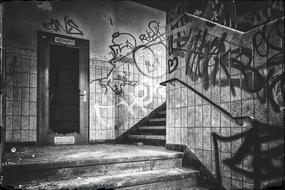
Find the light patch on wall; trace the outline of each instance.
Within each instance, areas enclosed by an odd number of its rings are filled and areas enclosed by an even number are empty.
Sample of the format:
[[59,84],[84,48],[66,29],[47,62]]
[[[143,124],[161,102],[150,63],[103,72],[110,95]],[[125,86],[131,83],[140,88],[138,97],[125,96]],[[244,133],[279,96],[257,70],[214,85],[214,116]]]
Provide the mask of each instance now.
[[49,12],[50,11],[53,9],[51,3],[48,1],[35,1],[35,3],[38,9],[40,9],[40,10]]
[[113,108],[121,105],[126,107],[128,111],[131,115],[135,115],[134,108],[137,107],[141,109],[144,113],[147,113],[147,106],[151,104],[154,100],[154,97],[164,96],[165,94],[165,89],[157,83],[153,85],[152,84],[152,80],[148,79],[146,79],[141,82],[140,83],[139,85],[135,86],[134,93],[128,93],[128,94],[131,98],[131,102],[129,103],[128,101],[121,97],[119,99],[119,103],[113,106],[112,105],[108,105],[104,106],[104,105],[95,104],[95,110],[96,118],[104,125],[106,124],[102,117],[100,110],[105,109],[111,109]]

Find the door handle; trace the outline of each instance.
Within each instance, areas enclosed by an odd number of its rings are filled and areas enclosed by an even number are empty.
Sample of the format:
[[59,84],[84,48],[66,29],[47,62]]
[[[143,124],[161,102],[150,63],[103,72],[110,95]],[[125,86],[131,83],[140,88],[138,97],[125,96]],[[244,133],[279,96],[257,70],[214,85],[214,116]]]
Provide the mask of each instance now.
[[85,90],[81,91],[80,92],[80,96],[83,96],[83,102],[86,102],[87,100],[87,91]]

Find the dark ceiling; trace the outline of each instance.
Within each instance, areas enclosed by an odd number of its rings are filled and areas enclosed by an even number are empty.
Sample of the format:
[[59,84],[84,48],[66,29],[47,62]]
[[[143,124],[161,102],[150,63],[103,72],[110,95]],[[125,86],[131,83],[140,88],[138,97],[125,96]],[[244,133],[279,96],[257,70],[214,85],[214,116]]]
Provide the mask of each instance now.
[[131,0],[133,1],[149,7],[151,7],[159,10],[164,11],[166,12],[167,2],[167,0]]

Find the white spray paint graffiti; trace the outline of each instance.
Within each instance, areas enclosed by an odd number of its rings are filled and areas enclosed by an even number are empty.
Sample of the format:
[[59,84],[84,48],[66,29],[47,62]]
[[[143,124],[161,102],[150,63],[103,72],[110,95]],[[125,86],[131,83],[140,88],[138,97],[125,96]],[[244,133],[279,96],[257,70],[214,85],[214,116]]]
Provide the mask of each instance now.
[[135,86],[134,93],[129,93],[130,97],[132,97],[132,99],[131,103],[128,103],[124,98],[120,97],[119,100],[121,101],[115,105],[103,106],[105,105],[99,105],[97,102],[95,105],[95,111],[96,117],[100,122],[103,125],[107,125],[102,116],[100,112],[104,109],[113,109],[118,106],[122,105],[126,107],[129,113],[134,116],[135,115],[134,110],[135,106],[141,109],[144,113],[147,113],[147,106],[151,104],[154,100],[154,97],[165,97],[165,88],[159,85],[159,83],[154,84],[153,85],[151,80],[149,79],[144,79],[139,85]]

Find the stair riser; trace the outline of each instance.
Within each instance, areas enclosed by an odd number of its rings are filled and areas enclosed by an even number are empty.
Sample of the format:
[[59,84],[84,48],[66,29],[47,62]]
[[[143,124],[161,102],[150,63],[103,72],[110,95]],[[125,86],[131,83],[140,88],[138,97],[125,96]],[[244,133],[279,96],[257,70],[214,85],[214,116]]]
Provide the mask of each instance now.
[[[29,183],[48,181],[54,180],[69,179],[74,179],[78,177],[90,177],[106,175],[111,174],[125,173],[129,173],[139,171],[153,170],[160,169],[167,169],[175,167],[182,167],[182,158],[172,158],[174,159],[157,160],[141,161],[135,162],[117,163],[100,165],[96,165],[76,167],[63,168],[51,169],[38,169],[34,170],[30,169],[21,169],[20,167],[16,168],[4,168],[4,185],[15,185]],[[22,175],[26,173],[28,175]]]
[[120,188],[116,188],[116,190],[153,190],[151,189],[160,190],[189,190],[189,188],[197,186],[197,178],[195,177],[193,178],[189,178],[176,180],[160,182],[147,184],[135,186]]
[[131,144],[137,144],[139,142],[143,142],[143,145],[147,145],[158,146],[164,146],[166,142],[165,140],[159,140],[143,139],[129,139],[127,142]]
[[143,129],[145,130],[140,130],[135,133],[138,135],[151,135],[149,134],[154,135],[164,135],[165,137],[166,133],[166,132],[165,128],[164,130],[147,130]]

